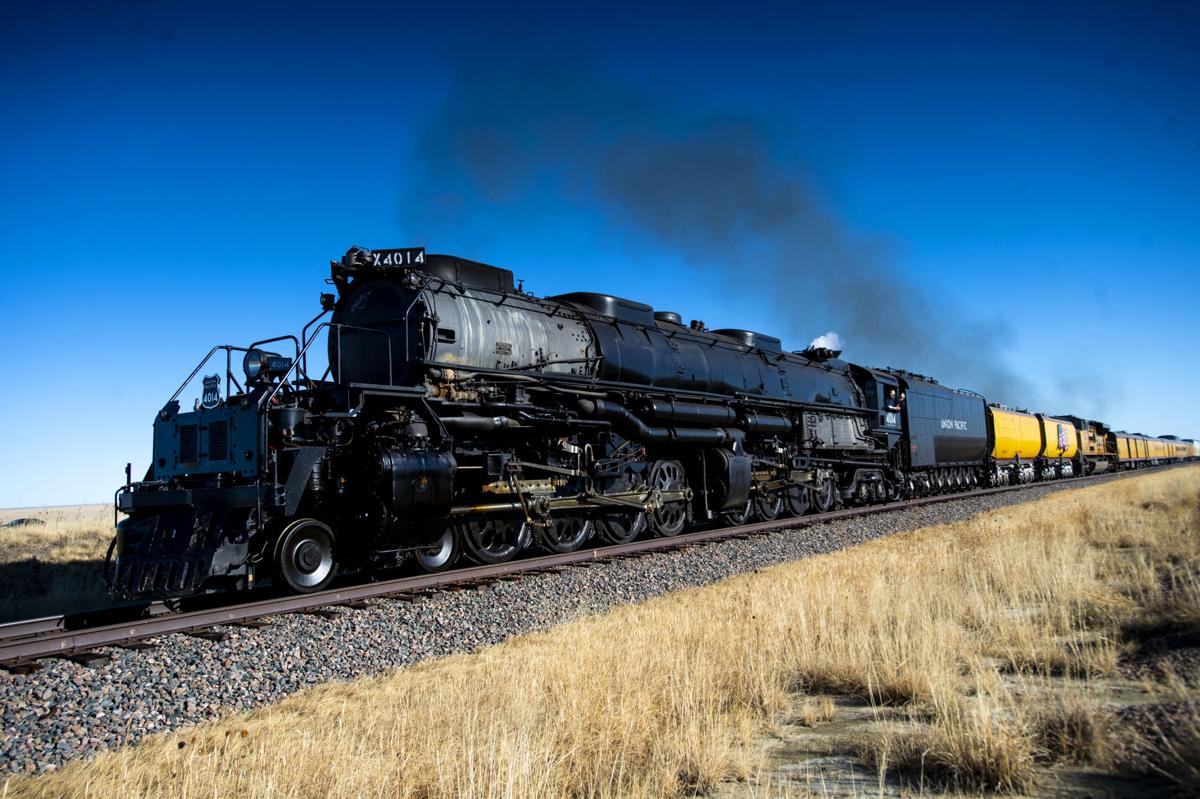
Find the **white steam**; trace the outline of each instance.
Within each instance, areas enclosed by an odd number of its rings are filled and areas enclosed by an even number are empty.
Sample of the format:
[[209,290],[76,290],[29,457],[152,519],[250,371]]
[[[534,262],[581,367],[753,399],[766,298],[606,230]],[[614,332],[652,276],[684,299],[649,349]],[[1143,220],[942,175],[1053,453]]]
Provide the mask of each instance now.
[[842,340],[838,333],[834,331],[828,331],[828,332],[813,339],[809,348],[824,348],[833,351],[841,351],[844,349]]

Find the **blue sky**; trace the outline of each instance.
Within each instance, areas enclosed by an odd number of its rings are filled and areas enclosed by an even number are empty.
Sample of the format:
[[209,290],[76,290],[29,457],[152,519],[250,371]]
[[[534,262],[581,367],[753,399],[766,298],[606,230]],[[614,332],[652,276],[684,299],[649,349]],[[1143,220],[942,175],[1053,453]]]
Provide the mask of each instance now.
[[[152,416],[209,346],[297,330],[315,311],[329,263],[348,247],[422,245],[510,267],[537,293],[604,289],[709,322],[779,333],[796,349],[830,328],[843,333],[849,360],[907,366],[964,387],[993,386],[1008,401],[1050,411],[1078,410],[1130,430],[1200,436],[1196,356],[1200,335],[1200,11],[1191,3],[894,4],[670,5],[481,6],[170,3],[9,3],[0,8],[0,141],[6,389],[0,395],[5,451],[0,507],[97,501],[110,497],[128,460],[139,474],[148,462]],[[730,188],[719,166],[731,141],[757,170],[755,185]],[[663,188],[644,156],[693,152]],[[926,339],[913,350],[892,332],[898,319]],[[761,218],[781,192],[786,221]],[[735,220],[729,230],[710,230],[714,208]]]

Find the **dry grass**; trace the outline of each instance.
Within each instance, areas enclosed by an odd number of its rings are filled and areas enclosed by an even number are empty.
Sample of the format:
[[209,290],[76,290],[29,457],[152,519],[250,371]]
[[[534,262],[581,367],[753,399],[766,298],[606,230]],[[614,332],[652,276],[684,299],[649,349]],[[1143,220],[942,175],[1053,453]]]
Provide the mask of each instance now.
[[818,698],[806,698],[799,711],[798,720],[801,725],[807,727],[814,727],[821,723],[831,721],[836,718],[837,712],[836,705],[832,698],[826,696]]
[[112,505],[87,505],[56,508],[28,509],[11,509],[0,511],[0,524],[21,516],[41,519],[45,524],[14,527],[0,527],[0,622],[91,608],[110,604],[103,582],[102,564],[108,547],[114,535]]
[[[17,779],[9,787],[9,796],[482,797],[671,796],[709,790],[722,780],[744,778],[755,770],[740,754],[798,691],[865,696],[880,704],[910,703],[925,721],[862,743],[863,759],[931,786],[1020,792],[1033,786],[1040,760],[1099,758],[1103,726],[1087,695],[1033,712],[1024,692],[1043,691],[1053,674],[1103,675],[1117,662],[1126,625],[1174,605],[1174,588],[1196,564],[1199,470],[1190,468],[1093,487],[986,514],[971,521],[918,531],[629,606],[480,651],[346,684],[320,686],[260,710],[145,742],[33,780]],[[814,702],[813,723],[825,714]]]
[[1071,690],[1050,692],[1045,703],[1033,706],[1029,714],[1041,759],[1053,762],[1066,762],[1078,764],[1109,765],[1113,756],[1113,733],[1111,716],[1097,710],[1102,698]]

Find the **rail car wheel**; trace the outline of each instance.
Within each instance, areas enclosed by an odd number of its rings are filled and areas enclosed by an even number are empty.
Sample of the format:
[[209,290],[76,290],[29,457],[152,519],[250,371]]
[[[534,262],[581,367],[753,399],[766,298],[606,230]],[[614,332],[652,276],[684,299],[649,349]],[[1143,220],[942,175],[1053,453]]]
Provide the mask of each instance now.
[[457,561],[461,552],[461,543],[458,535],[452,526],[448,526],[440,539],[431,546],[416,551],[416,560],[421,569],[428,573],[438,573],[452,568]]
[[464,549],[471,559],[484,564],[496,564],[509,561],[517,555],[521,548],[522,522],[515,517],[505,517],[501,516],[467,520],[461,524],[460,533]]
[[760,521],[767,522],[775,520],[779,516],[783,509],[784,501],[781,494],[777,493],[768,495],[760,495],[753,500],[754,517]]
[[834,506],[836,499],[836,489],[832,479],[827,479],[821,482],[821,487],[813,492],[813,500],[817,513],[824,513],[830,511]]
[[607,514],[596,521],[595,525],[596,535],[602,540],[608,543],[623,544],[634,540],[646,529],[647,519],[645,512],[613,513]]
[[743,507],[721,512],[720,517],[721,521],[730,526],[738,526],[747,523],[752,515],[753,511],[753,501],[748,500]]
[[594,528],[592,520],[577,516],[561,516],[553,518],[551,525],[538,529],[538,541],[542,548],[552,553],[565,554],[579,549],[592,535]]
[[337,566],[333,552],[334,538],[332,530],[322,522],[312,519],[297,519],[286,526],[281,534],[275,547],[274,566],[276,577],[296,593],[309,593],[321,590],[328,586],[336,574]]
[[809,489],[801,486],[791,486],[784,493],[784,508],[791,516],[801,516],[808,512],[811,506],[811,495]]
[[[676,500],[663,503],[647,516],[648,525],[655,535],[662,537],[672,537],[683,531],[687,521],[687,500]],[[651,470],[649,485],[660,492],[672,492],[686,490],[686,475],[682,464],[674,460],[660,460],[655,463]]]

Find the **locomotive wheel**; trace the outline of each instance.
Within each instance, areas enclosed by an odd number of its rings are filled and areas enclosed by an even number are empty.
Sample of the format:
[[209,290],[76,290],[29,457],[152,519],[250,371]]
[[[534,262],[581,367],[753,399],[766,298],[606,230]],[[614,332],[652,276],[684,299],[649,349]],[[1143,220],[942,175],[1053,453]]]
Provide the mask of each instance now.
[[305,518],[293,521],[282,532],[276,545],[274,562],[275,576],[293,591],[299,593],[310,593],[325,589],[333,579],[337,570],[333,552],[334,537],[331,529],[320,521]]
[[463,547],[470,558],[482,564],[495,564],[507,562],[517,555],[521,548],[521,540],[522,524],[514,517],[491,517],[470,520],[463,523],[460,529]]
[[[665,503],[648,515],[648,524],[655,535],[662,537],[671,537],[679,534],[685,527],[687,520],[687,503],[685,499]],[[660,491],[680,491],[686,489],[686,477],[682,464],[674,460],[661,460],[654,463],[650,477],[650,486]]]
[[765,495],[761,495],[755,498],[753,502],[754,516],[760,521],[766,522],[775,520],[780,514],[783,508],[784,501],[780,493]]
[[813,492],[813,500],[817,513],[824,513],[830,511],[834,506],[836,498],[836,492],[834,483],[832,479],[827,479],[821,483],[821,488]]
[[594,528],[592,520],[577,516],[562,516],[554,518],[549,526],[538,528],[538,541],[542,548],[552,553],[565,554],[579,549],[592,535]]
[[742,508],[724,511],[720,513],[720,518],[726,525],[733,526],[738,526],[748,522],[753,512],[753,503],[749,499]]
[[791,516],[801,516],[808,512],[811,506],[811,495],[809,489],[801,486],[791,486],[784,493],[784,508]]
[[[647,524],[646,512],[632,509],[606,513],[595,520],[595,533],[603,542],[621,544],[633,541],[645,531]],[[627,469],[623,474],[609,482],[604,489],[604,493],[618,493],[642,487],[643,476]]]
[[458,534],[452,526],[448,526],[440,539],[430,547],[416,550],[416,559],[420,568],[427,573],[438,573],[452,568],[457,561],[462,549]]
[[647,517],[644,512],[631,512],[629,513],[616,513],[608,514],[598,519],[595,524],[596,535],[602,540],[608,543],[623,544],[634,540],[646,529]]

